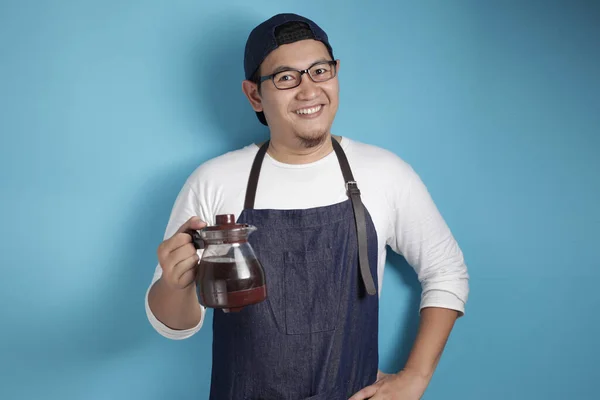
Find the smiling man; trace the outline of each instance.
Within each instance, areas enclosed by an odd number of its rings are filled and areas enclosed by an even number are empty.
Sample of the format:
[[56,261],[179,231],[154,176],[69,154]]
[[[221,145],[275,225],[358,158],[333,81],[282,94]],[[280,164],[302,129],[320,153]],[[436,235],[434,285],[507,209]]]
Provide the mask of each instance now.
[[[331,53],[322,42],[311,38],[285,44],[268,54],[261,64],[248,80],[243,82],[243,89],[253,108],[259,115],[259,119],[270,127],[271,134],[279,137],[271,141],[280,142],[291,151],[300,145],[302,151],[322,145],[328,139],[329,131],[337,111],[339,87],[336,77],[339,63],[334,60]],[[298,37],[310,37],[310,32],[297,23],[292,23],[278,30],[279,35],[283,37],[288,34],[288,42]],[[325,150],[333,151],[330,146],[325,146]],[[304,87],[297,91],[298,86],[303,83]]]
[[[213,311],[213,359],[210,398],[214,400],[303,400],[419,399],[428,386],[456,319],[463,315],[469,291],[468,276],[462,252],[420,178],[410,166],[390,151],[330,133],[339,103],[339,60],[335,59],[326,33],[311,20],[294,14],[279,14],[258,25],[248,37],[244,59],[245,79],[241,86],[260,122],[268,126],[271,138],[264,143],[250,145],[203,163],[188,178],[175,203],[158,255],[159,262],[147,294],[146,312],[154,328],[167,338],[186,339],[202,329],[206,310],[199,304],[195,284],[196,270],[201,253],[193,245],[188,231],[201,229],[221,214],[236,214],[239,223],[253,224],[259,230],[249,239],[265,270],[269,298],[237,312]],[[378,313],[387,246],[404,257],[414,269],[422,286],[419,331],[404,369],[387,375],[378,371]]]

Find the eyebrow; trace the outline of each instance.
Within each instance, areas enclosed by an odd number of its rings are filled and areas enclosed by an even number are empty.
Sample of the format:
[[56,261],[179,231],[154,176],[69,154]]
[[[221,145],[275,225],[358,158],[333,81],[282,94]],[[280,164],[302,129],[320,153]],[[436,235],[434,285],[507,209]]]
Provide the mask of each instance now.
[[[274,75],[281,72],[293,70],[297,70],[298,69],[288,66],[279,66],[269,75]],[[311,68],[315,65],[320,63],[324,63],[332,61],[325,58],[321,58],[313,62],[307,69]]]

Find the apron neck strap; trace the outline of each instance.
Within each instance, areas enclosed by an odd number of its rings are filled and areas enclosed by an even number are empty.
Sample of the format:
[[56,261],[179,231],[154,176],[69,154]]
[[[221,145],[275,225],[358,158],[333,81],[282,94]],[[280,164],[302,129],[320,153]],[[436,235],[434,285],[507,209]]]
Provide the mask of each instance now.
[[255,157],[251,170],[247,186],[244,209],[253,209],[254,207],[258,181],[262,164],[270,142],[268,139],[260,148],[258,152]]
[[348,184],[353,182],[355,183],[352,171],[349,164],[347,157],[341,146],[336,139],[332,137],[332,145],[338,159],[339,164],[346,184],[346,188],[348,188]]
[[357,183],[354,178],[346,156],[340,144],[332,137],[333,147],[335,151],[344,177],[347,194],[351,201],[354,213],[357,236],[360,273],[366,290],[369,295],[375,295],[377,291],[373,277],[370,269],[368,257],[366,222],[366,215],[365,208],[362,202],[359,189]]
[[[268,139],[259,149],[259,150],[255,157],[251,170],[247,186],[246,194],[245,198],[244,209],[253,209],[254,207],[258,181],[262,164],[270,143]],[[337,157],[345,182],[347,191],[349,188],[349,184],[356,183],[354,180],[353,174],[346,156],[341,146],[335,138],[331,137],[333,148]]]

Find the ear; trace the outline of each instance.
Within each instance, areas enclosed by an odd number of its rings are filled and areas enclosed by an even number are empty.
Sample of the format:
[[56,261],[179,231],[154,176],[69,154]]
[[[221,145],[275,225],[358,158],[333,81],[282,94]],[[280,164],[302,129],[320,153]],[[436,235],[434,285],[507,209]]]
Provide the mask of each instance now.
[[263,111],[262,100],[260,94],[258,90],[258,85],[253,82],[245,79],[242,83],[242,90],[248,99],[254,111],[259,112]]

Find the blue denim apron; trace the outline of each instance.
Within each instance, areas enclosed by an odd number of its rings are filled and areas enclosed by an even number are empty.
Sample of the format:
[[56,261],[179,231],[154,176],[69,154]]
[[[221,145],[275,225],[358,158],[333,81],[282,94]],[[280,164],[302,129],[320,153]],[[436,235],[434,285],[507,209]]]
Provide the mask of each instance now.
[[[221,310],[214,310],[213,327],[213,358],[210,400],[346,400],[357,391],[375,382],[378,368],[377,234],[372,220],[365,208],[358,214],[356,210],[357,189],[341,146],[333,139],[334,147],[350,193],[353,187],[355,197],[334,205],[300,210],[257,210],[253,208],[259,172],[268,142],[259,150],[249,181],[245,206],[237,221],[257,226],[258,230],[250,236],[249,241],[265,270],[268,298],[261,303],[246,307],[239,312],[225,313]],[[363,254],[359,255],[359,238],[363,229]],[[360,256],[367,269],[359,270]],[[365,220],[359,225],[354,214]]]

